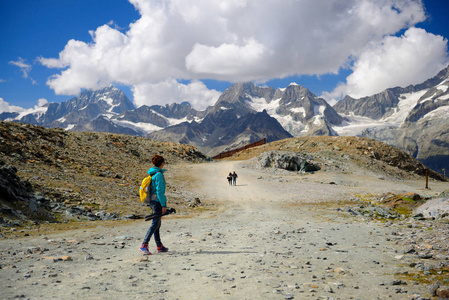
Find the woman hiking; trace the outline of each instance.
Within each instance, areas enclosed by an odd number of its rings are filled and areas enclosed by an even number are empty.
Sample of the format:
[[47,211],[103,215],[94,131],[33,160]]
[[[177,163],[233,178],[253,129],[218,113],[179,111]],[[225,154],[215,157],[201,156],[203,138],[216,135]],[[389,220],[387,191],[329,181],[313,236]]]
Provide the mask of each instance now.
[[163,169],[166,160],[160,155],[155,155],[152,159],[153,167],[148,170],[148,174],[152,176],[150,185],[148,189],[147,200],[146,198],[145,203],[149,203],[153,214],[160,216],[153,218],[151,226],[146,234],[140,249],[143,254],[148,255],[153,254],[148,249],[148,243],[153,235],[157,248],[157,252],[167,252],[168,248],[164,247],[161,241],[160,235],[161,219],[162,214],[166,213],[166,204],[167,200],[165,194],[166,185],[163,173],[167,170]]

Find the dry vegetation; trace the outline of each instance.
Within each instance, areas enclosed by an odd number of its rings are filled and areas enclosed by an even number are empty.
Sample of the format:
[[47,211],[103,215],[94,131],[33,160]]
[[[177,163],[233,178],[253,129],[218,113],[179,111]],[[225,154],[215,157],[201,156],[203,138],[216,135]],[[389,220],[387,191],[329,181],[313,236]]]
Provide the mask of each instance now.
[[[146,175],[148,168],[152,166],[151,157],[155,154],[159,154],[165,157],[168,166],[182,162],[190,163],[207,161],[205,157],[192,146],[163,142],[159,142],[139,137],[106,133],[74,132],[68,132],[61,129],[50,129],[37,126],[8,122],[0,122],[0,160],[5,164],[13,165],[18,170],[17,174],[21,180],[30,182],[34,191],[51,200],[65,203],[68,207],[81,205],[94,212],[104,210],[110,213],[142,215],[148,213],[148,208],[142,206],[138,197],[138,190],[141,181]],[[179,201],[175,198],[172,204],[179,205],[186,205],[185,201]],[[168,192],[174,191],[169,181]]]
[[[361,168],[365,168],[372,171],[384,173],[389,176],[404,178],[409,178],[415,175],[424,176],[427,170],[426,166],[401,150],[372,139],[357,137],[323,136],[315,137],[299,137],[281,140],[258,147],[245,150],[236,154],[226,160],[246,160],[258,156],[264,152],[278,150],[295,152],[309,155],[313,158],[314,162],[318,164],[325,170],[345,169],[350,170],[350,166]],[[429,169],[429,177],[439,180],[446,180],[443,176]]]

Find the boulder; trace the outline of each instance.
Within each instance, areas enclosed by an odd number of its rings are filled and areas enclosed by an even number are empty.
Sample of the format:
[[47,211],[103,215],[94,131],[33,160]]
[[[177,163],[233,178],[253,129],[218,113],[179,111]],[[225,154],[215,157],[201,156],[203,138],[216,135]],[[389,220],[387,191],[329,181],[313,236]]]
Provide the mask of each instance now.
[[433,218],[437,219],[442,218],[449,216],[449,195],[448,195],[444,193],[442,195],[446,197],[439,197],[428,201],[414,210],[415,215],[422,214],[424,218]]
[[266,168],[275,168],[284,169],[290,171],[312,172],[320,169],[319,167],[311,163],[304,157],[297,153],[285,151],[269,151],[265,152],[257,158],[261,167]]

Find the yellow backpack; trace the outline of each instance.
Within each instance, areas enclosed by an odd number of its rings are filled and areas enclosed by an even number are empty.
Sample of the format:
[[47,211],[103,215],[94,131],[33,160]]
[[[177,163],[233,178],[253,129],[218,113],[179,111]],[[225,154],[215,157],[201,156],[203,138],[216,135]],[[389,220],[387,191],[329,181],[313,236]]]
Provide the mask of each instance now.
[[[152,175],[149,175],[143,179],[140,187],[139,192],[141,202],[143,202],[146,200],[149,190],[152,178]],[[153,175],[155,175],[154,173]]]

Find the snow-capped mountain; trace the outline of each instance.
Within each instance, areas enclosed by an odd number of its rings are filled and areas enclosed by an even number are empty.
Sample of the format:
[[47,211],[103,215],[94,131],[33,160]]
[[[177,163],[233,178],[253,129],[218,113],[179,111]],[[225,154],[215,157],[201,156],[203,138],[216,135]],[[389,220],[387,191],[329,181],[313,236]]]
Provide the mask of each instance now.
[[59,127],[70,130],[77,126],[83,126],[102,115],[112,116],[120,114],[135,107],[122,91],[114,87],[110,86],[101,90],[95,91],[84,91],[79,97],[75,97],[67,101],[59,103],[47,103],[29,110],[23,110],[23,111],[7,115],[0,115],[0,118],[4,120],[10,120],[49,127]]
[[195,145],[199,149],[207,155],[212,156],[224,151],[240,147],[264,138],[269,142],[292,137],[280,124],[265,111],[257,113],[250,112],[242,116],[238,110],[234,109],[226,109],[210,112],[201,123],[194,122],[184,122],[149,134],[148,137],[156,140],[177,142]]
[[316,96],[306,88],[294,83],[283,89],[275,89],[271,87],[262,87],[249,83],[235,84],[222,93],[215,105],[199,112],[186,103],[135,107],[122,91],[114,87],[110,87],[97,91],[85,91],[80,96],[61,103],[48,103],[28,110],[20,109],[15,112],[0,113],[0,120],[8,120],[50,127],[60,127],[68,130],[99,131],[137,135],[167,141],[193,144],[205,153],[211,155],[246,144],[265,137],[270,141],[293,136],[332,135],[355,135],[373,138],[407,151],[436,171],[449,170],[449,66],[434,77],[421,84],[408,86],[391,88],[372,96],[356,99],[347,96],[332,107],[323,99]]
[[335,135],[331,127],[342,123],[345,119],[340,116],[325,100],[316,96],[306,88],[296,84],[291,84],[286,88],[276,90],[271,87],[259,87],[251,83],[234,84],[220,96],[214,108],[216,110],[234,108],[238,110],[243,114],[250,112],[261,112],[265,110],[281,124],[285,130],[294,136],[313,135]]
[[189,120],[199,120],[197,116],[202,116],[202,113],[195,110],[191,107],[189,103],[173,104],[164,106],[156,105],[150,107],[144,106],[136,108],[126,95],[120,90],[112,86],[96,91],[84,91],[78,96],[64,102],[58,103],[49,103],[27,110],[23,109],[19,112],[9,112],[0,114],[0,119],[3,120],[15,121],[48,127],[58,127],[73,131],[92,131],[118,133],[145,136],[149,133],[173,125]]
[[399,87],[393,88],[372,96],[359,99],[345,98],[334,106],[337,112],[346,117],[348,121],[332,128],[340,135],[358,135],[376,139],[405,150],[434,170],[439,172],[449,168],[449,66],[433,77],[421,84],[404,88]]
[[340,124],[345,120],[323,99],[316,97],[307,89],[296,84],[292,84],[284,89],[274,89],[270,87],[260,87],[250,83],[238,83],[225,90],[214,106],[207,110],[207,114],[201,122],[189,123],[184,123],[149,134],[151,138],[167,141],[174,141],[193,144],[209,156],[250,143],[262,138],[267,138],[268,142],[293,136],[308,135],[336,135],[331,126]]
[[188,102],[184,102],[179,104],[175,103],[162,106],[158,105],[148,106],[144,105],[132,110],[127,111],[120,115],[112,117],[111,120],[117,126],[131,128],[139,132],[139,135],[145,136],[150,133],[156,131],[184,122],[199,121],[204,117],[204,112],[198,111],[192,108]]

